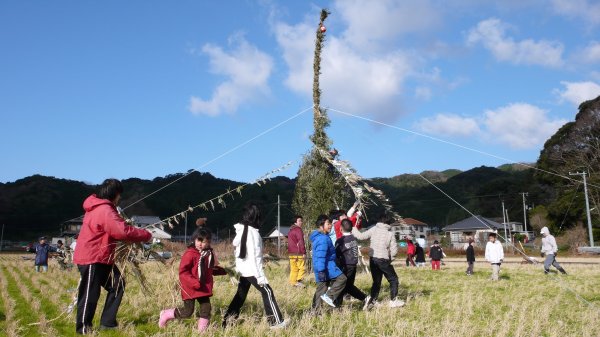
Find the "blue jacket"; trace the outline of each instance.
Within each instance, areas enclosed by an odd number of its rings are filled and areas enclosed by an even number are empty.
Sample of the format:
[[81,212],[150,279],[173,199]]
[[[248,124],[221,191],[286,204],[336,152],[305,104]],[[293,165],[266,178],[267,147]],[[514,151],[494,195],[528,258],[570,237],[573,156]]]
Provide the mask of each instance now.
[[[315,230],[310,235],[310,239],[312,243],[312,250],[313,268],[317,282],[325,282],[336,278],[343,273],[338,267],[336,263],[336,252],[333,244],[328,235]],[[319,279],[319,272],[324,272],[325,275],[325,279]]]
[[51,252],[55,252],[58,250],[57,249],[51,246],[46,243],[42,244],[37,243],[34,247],[34,250],[36,254],[35,261],[35,265],[40,266],[48,265],[48,253]]

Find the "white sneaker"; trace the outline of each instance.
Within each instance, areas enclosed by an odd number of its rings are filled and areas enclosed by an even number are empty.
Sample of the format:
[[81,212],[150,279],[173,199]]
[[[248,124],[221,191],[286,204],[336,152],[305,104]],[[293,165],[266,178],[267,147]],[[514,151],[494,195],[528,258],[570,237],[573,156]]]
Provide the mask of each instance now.
[[336,307],[332,299],[325,293],[326,294],[321,295],[320,297],[322,300],[324,302],[330,306],[334,308]]
[[363,306],[363,311],[367,311],[368,310],[370,305],[371,305],[370,300],[371,302],[371,296],[369,295],[368,294],[363,302],[364,303]]
[[389,303],[389,307],[391,308],[395,308],[404,306],[405,304],[405,302],[401,300],[397,299],[393,300],[392,299]]
[[281,322],[281,323],[270,326],[271,331],[272,330],[276,330],[285,328],[289,324],[289,320],[285,320]]

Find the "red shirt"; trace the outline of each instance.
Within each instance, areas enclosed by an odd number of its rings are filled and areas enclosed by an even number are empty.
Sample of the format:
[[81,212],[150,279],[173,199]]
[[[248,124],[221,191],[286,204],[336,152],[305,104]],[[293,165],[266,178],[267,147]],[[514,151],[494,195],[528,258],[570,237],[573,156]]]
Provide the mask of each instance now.
[[83,202],[83,207],[86,212],[83,219],[83,223],[77,241],[77,245],[74,253],[73,262],[79,265],[94,264],[92,263],[114,264],[114,252],[118,241],[141,242],[146,242],[151,240],[152,236],[150,232],[127,224],[118,213],[115,206],[111,201],[99,198],[95,195],[91,195]]
[[[201,283],[199,277],[198,268],[202,254],[194,247],[189,247],[185,252],[180,262],[179,269],[179,277],[182,299],[186,300],[212,296],[213,284],[213,270],[210,266],[210,261],[207,255],[202,261],[204,265],[203,269],[206,275],[202,278],[204,282]],[[217,265],[216,255],[212,251],[213,266]]]

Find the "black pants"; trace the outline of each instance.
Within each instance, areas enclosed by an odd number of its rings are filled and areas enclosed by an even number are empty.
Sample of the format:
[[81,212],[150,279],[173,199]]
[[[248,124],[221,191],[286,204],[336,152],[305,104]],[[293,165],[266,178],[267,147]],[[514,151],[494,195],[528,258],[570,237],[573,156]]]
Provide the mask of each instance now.
[[398,277],[392,265],[391,264],[391,260],[375,258],[370,258],[370,265],[373,282],[371,290],[371,301],[377,300],[381,286],[382,278],[384,275],[390,285],[390,291],[391,299],[394,300],[398,294],[398,290],[399,284]]
[[82,334],[90,332],[90,330],[100,294],[100,288],[102,287],[107,291],[107,295],[100,322],[101,325],[107,327],[117,327],[116,316],[120,306],[125,287],[125,283],[118,268],[113,265],[109,265],[96,263],[88,265],[77,265],[81,275],[81,279],[78,294],[76,324],[76,332]]
[[321,296],[326,293],[334,302],[341,296],[346,284],[346,277],[344,274],[340,274],[339,276],[334,279],[324,282],[317,282],[317,287],[313,299],[312,306],[313,310],[319,310],[322,301]]
[[198,297],[200,298],[186,300],[182,301],[184,302],[183,307],[175,309],[175,318],[187,318],[191,317],[194,311],[195,304],[196,300],[199,304],[199,308],[198,317],[203,318],[209,319],[211,315],[211,308],[210,297]]
[[224,316],[224,320],[223,325],[226,326],[230,318],[237,318],[245,301],[251,285],[260,291],[262,296],[265,312],[267,316],[267,319],[270,325],[275,325],[283,322],[283,317],[278,306],[272,289],[268,284],[259,285],[255,277],[240,277],[237,291],[228,308]]
[[347,279],[345,287],[341,294],[337,298],[335,301],[336,306],[340,306],[342,305],[345,294],[348,294],[353,297],[361,301],[364,301],[367,295],[354,285],[356,274],[356,265],[347,265],[342,270]]

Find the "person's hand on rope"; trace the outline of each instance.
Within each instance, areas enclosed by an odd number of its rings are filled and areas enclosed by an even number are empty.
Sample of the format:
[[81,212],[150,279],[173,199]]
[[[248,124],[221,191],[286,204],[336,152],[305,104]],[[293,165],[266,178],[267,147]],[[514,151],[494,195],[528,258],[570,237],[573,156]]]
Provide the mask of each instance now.
[[545,253],[543,252],[542,251],[540,255],[543,259],[545,257]]

